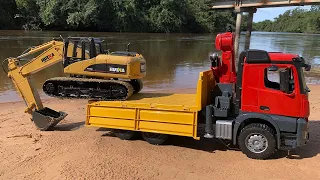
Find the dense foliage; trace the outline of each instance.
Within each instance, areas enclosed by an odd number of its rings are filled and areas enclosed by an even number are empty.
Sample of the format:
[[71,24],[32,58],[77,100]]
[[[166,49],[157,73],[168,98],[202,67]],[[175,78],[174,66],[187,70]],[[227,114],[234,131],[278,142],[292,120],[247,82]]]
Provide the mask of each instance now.
[[0,0],[0,29],[3,28],[13,28],[14,26],[14,18],[17,8],[16,4],[14,0]]
[[101,31],[134,32],[211,32],[224,31],[227,24],[235,25],[235,15],[232,10],[228,11],[217,12],[208,10],[206,3],[205,5],[206,0],[0,0],[0,29],[10,29],[14,28],[32,30],[36,29],[61,30],[78,30]]
[[268,20],[256,23],[255,22],[253,26],[254,30],[258,31],[279,32],[285,32],[306,33],[320,33],[320,6],[312,6],[310,10],[309,10],[298,8],[291,10],[286,11],[284,14],[280,15],[273,21]]

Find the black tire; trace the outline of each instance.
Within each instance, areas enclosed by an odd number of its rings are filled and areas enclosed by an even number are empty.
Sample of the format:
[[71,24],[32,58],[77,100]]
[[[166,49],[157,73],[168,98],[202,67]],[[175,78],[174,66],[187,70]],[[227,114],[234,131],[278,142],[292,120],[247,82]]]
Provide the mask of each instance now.
[[155,133],[143,132],[142,131],[142,136],[144,140],[151,144],[155,145],[159,145],[164,144],[164,142],[168,139],[168,135],[164,134]]
[[247,157],[254,159],[266,159],[273,155],[276,151],[276,142],[275,133],[273,129],[268,126],[264,124],[255,123],[247,126],[242,129],[238,138],[238,143],[241,150]]
[[130,81],[130,83],[134,89],[134,94],[135,94],[139,93],[142,89],[143,88],[143,84],[142,80],[138,79],[134,79]]
[[137,137],[137,132],[128,130],[122,130],[117,129],[113,130],[113,132],[116,136],[122,140],[131,140]]

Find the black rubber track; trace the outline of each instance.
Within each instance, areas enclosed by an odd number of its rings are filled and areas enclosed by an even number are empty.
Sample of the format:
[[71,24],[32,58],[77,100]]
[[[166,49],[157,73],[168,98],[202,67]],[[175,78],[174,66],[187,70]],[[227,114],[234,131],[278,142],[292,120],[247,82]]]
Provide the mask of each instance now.
[[52,78],[47,80],[43,85],[43,90],[45,94],[49,96],[58,98],[77,99],[105,100],[106,101],[125,100],[129,98],[133,94],[134,90],[131,84],[128,82],[116,80],[93,79],[85,78],[61,77]]

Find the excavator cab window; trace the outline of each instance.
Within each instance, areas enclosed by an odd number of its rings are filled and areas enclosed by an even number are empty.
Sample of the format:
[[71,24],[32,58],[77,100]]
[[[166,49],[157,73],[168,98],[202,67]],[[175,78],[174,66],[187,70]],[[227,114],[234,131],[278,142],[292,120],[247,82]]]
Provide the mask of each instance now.
[[70,38],[65,42],[64,53],[64,65],[65,67],[73,63],[78,62],[84,60],[95,58],[98,54],[103,54],[104,51],[101,44],[101,40],[97,38]]
[[91,48],[90,48],[91,46],[89,42],[85,41],[81,41],[81,59],[83,60],[90,59],[94,56],[92,55],[93,53],[91,52]]
[[101,44],[101,40],[96,38],[87,38],[89,39],[82,40],[81,44],[82,50],[82,59],[91,59],[95,57],[100,54],[103,54],[103,50],[104,51]]
[[95,42],[96,55],[103,54],[104,54],[104,50],[102,46],[102,43],[100,42]]

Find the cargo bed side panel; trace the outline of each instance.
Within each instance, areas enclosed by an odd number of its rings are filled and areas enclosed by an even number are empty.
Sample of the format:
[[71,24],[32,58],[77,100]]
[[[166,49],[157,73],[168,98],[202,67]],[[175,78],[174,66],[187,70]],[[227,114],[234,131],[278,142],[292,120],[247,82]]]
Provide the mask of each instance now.
[[138,130],[140,131],[155,132],[169,134],[186,136],[191,137],[195,136],[194,135],[195,123],[195,117],[196,113],[194,112],[184,111],[186,112],[180,111],[173,111],[151,110],[143,110],[143,109],[139,111],[140,118],[139,116]]
[[212,70],[209,70],[200,72],[197,84],[197,93],[193,95],[191,94],[140,93],[139,93],[127,101],[100,101],[89,103],[87,107],[87,117],[86,126],[104,127],[114,129],[120,129],[159,133],[192,137],[195,139],[200,139],[197,136],[198,114],[203,108],[212,103],[212,91],[215,85],[215,81],[213,75]]
[[139,131],[150,132],[175,135],[185,136],[197,138],[197,112],[191,111],[173,111],[157,109],[130,108],[126,107],[109,107],[90,104],[89,103],[88,108],[86,125],[91,126],[102,127],[116,129],[122,129]]

